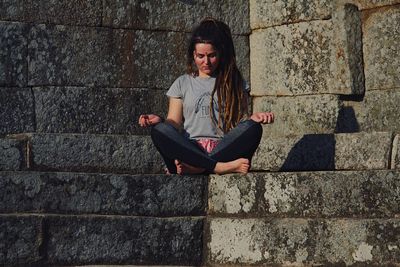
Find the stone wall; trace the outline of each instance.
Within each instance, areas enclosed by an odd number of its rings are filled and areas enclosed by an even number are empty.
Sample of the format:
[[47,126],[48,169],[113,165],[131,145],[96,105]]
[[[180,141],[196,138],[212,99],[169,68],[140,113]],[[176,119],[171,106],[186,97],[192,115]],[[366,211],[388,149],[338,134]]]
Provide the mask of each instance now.
[[[400,262],[400,206],[400,144],[400,78],[400,33],[400,2],[396,0],[314,0],[217,0],[108,0],[66,1],[0,0],[0,265],[72,265],[95,264],[256,265],[299,266],[317,264],[382,266]],[[252,173],[247,175],[203,176],[162,176],[162,160],[151,143],[148,130],[140,129],[136,123],[139,113],[164,113],[167,107],[166,90],[175,79],[185,71],[185,47],[192,27],[207,15],[226,21],[233,31],[240,69],[252,87],[252,111],[273,111],[276,115],[276,123],[264,126],[264,136],[252,163]]]

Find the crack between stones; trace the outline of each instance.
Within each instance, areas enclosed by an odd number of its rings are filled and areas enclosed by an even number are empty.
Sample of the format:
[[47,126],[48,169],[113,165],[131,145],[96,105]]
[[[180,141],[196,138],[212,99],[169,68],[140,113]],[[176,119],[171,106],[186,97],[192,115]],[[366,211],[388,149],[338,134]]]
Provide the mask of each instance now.
[[291,22],[287,22],[278,24],[274,24],[269,26],[264,27],[262,26],[254,28],[251,29],[251,34],[254,32],[260,31],[260,30],[272,28],[281,26],[290,25],[301,23],[317,21],[324,21],[329,20],[333,17],[332,16],[328,16],[328,17],[320,19],[316,19],[302,20],[298,20]]

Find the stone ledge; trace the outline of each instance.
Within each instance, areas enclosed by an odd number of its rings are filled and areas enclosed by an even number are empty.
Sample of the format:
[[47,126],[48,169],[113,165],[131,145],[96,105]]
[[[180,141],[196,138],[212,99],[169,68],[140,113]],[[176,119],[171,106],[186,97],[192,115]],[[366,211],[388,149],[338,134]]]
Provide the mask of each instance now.
[[0,213],[29,213],[94,214],[128,215],[133,216],[161,216],[165,217],[205,215],[206,204],[207,176],[154,175],[128,175],[106,174],[72,173],[14,172],[0,172]]
[[95,135],[73,134],[32,134],[29,141],[32,154],[32,170],[39,170],[60,171],[75,172],[98,172],[143,174],[144,173],[163,173],[163,162],[157,150],[153,145],[150,136],[110,135]]
[[288,171],[349,170],[386,169],[389,167],[391,148],[392,150],[392,133],[388,132],[358,133],[326,134],[312,134],[278,137],[268,136],[268,132],[266,132],[252,160],[252,170]]
[[396,189],[400,187],[400,171],[381,170],[383,171],[335,172],[250,173],[246,175],[211,175],[209,185],[209,212],[213,215],[232,215],[266,217],[367,217],[390,217],[400,213],[400,197]]
[[208,232],[210,236],[207,246],[208,250],[208,261],[212,264],[251,264],[266,265],[270,264],[295,265],[345,265],[360,264],[356,266],[377,265],[391,263],[395,264],[400,262],[400,219],[375,220],[365,219],[334,219],[330,220],[310,219],[228,219],[216,218],[210,219]]

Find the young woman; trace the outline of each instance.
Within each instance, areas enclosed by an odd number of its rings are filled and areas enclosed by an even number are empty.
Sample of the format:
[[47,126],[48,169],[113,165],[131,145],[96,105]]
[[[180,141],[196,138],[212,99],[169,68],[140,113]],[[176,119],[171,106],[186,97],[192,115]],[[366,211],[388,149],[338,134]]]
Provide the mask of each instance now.
[[164,123],[159,116],[152,114],[141,115],[139,119],[140,126],[145,127],[152,126],[151,135],[154,144],[162,156],[170,173],[186,174],[207,173],[223,174],[228,173],[247,173],[250,167],[250,161],[260,141],[262,134],[262,128],[260,123],[272,123],[274,119],[274,114],[270,112],[261,112],[248,116],[248,107],[249,89],[236,65],[236,57],[230,29],[225,23],[214,19],[205,19],[193,31],[187,52],[187,63],[188,73],[179,77],[172,85],[167,93],[169,100],[169,111]]

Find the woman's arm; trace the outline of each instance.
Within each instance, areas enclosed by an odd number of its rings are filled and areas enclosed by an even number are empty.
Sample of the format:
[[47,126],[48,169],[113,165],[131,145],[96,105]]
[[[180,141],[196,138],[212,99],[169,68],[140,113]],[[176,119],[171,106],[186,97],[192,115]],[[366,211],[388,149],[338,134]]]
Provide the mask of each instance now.
[[169,100],[169,108],[167,117],[166,121],[178,129],[181,127],[183,120],[183,101],[181,100],[183,99],[170,97]]

